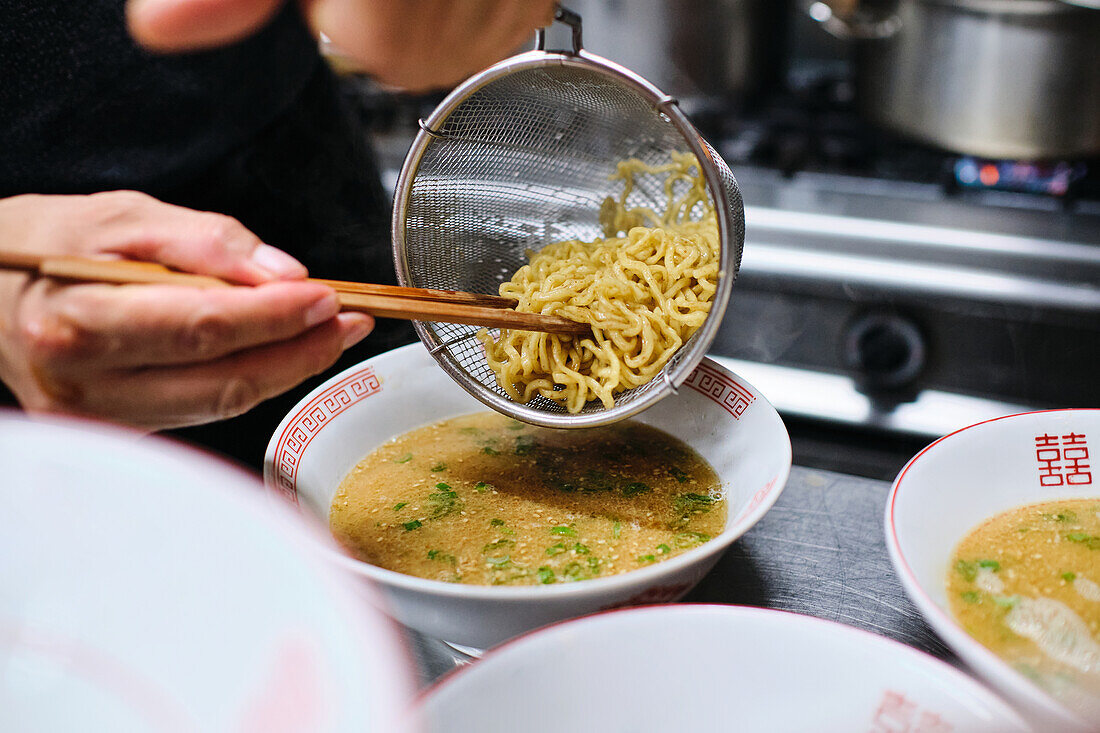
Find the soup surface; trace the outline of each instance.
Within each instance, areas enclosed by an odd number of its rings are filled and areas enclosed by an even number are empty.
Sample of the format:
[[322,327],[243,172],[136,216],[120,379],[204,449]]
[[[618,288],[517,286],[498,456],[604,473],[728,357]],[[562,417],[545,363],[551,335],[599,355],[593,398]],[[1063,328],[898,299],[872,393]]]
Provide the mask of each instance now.
[[665,560],[711,539],[724,529],[727,509],[715,471],[687,445],[655,428],[629,421],[606,427],[581,430],[554,430],[526,425],[488,411],[446,420],[403,434],[367,455],[343,480],[331,504],[330,525],[335,538],[356,557],[377,566],[420,577],[471,584],[518,585],[569,582],[622,573]]
[[989,519],[964,538],[953,554],[947,584],[950,608],[962,626],[980,642],[1044,688],[1090,718],[1100,721],[1100,514],[1100,498],[1048,502],[1022,506]]

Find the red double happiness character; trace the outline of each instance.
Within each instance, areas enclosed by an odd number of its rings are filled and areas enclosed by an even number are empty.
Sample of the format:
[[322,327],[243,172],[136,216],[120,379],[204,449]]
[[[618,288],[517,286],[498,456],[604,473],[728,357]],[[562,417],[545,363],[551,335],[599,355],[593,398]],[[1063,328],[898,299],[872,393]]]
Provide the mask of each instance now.
[[1092,479],[1089,461],[1089,453],[1085,435],[1072,432],[1062,436],[1062,458],[1064,462],[1064,475],[1066,483],[1070,485],[1091,485]]

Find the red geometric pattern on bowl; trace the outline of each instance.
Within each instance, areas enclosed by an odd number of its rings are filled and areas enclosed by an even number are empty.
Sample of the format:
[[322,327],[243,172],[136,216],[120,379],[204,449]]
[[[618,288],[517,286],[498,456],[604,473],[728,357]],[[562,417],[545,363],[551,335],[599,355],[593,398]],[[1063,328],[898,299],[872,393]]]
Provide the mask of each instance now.
[[903,693],[887,689],[883,693],[878,707],[873,715],[870,733],[950,733],[955,727],[944,720],[940,714],[919,708],[917,703],[906,698]]
[[746,516],[752,512],[764,501],[774,488],[778,480],[778,476],[773,476],[767,483],[754,494],[746,506],[741,511],[733,522],[739,522]]
[[705,395],[724,408],[737,420],[756,398],[751,391],[726,375],[712,369],[705,364],[700,364],[689,376],[685,381],[685,385]]
[[692,587],[693,583],[680,583],[651,587],[625,600],[601,607],[600,611],[605,611],[636,606],[665,603],[677,600],[682,596]]
[[372,367],[366,367],[342,380],[319,395],[298,410],[280,435],[274,457],[276,487],[289,500],[297,504],[296,476],[302,454],[313,438],[329,420],[340,414],[356,403],[381,391],[381,384]]
[[[312,439],[328,421],[354,404],[382,390],[381,384],[372,367],[366,367],[334,385],[298,410],[280,435],[274,456],[275,480],[276,488],[289,500],[297,504],[296,479],[299,462],[304,451]],[[701,363],[683,383],[704,395],[725,409],[737,420],[756,399],[753,393],[735,380]],[[771,482],[754,497],[752,506],[758,505],[770,491],[775,482]]]

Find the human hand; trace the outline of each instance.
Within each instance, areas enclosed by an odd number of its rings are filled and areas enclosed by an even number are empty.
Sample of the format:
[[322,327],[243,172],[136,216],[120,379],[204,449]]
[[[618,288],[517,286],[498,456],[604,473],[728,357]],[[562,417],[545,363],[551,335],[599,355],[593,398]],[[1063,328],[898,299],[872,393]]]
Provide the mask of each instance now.
[[306,269],[292,257],[261,241],[233,218],[169,205],[140,193],[123,191],[81,196],[19,196],[0,200],[0,240],[5,248],[49,255],[114,256],[155,262],[189,272],[215,276],[249,286],[203,289],[173,285],[119,285],[65,282],[18,273],[0,273],[0,376],[28,411],[65,413],[105,419],[149,430],[203,423],[235,416],[330,366],[346,348],[365,337],[374,321],[361,313],[341,313],[333,290],[304,280]]
[[[416,92],[451,86],[513,52],[539,28],[552,22],[554,0],[299,0],[302,12],[314,31],[325,33],[341,53],[355,60],[364,71],[382,83]],[[131,32],[138,42],[155,51],[174,52],[221,46],[243,38],[270,20],[285,0],[127,0],[127,15]]]

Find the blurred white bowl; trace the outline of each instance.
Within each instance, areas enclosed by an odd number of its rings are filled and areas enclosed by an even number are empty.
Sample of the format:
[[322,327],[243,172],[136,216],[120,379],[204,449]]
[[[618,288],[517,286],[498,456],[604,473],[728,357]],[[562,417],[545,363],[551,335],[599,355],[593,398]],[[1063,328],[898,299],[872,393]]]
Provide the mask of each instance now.
[[[551,586],[498,587],[457,584],[419,578],[390,571],[341,555],[339,562],[359,575],[378,582],[387,594],[396,619],[422,632],[464,647],[487,648],[523,632],[556,621],[608,608],[676,600],[697,583],[735,539],[749,529],[774,503],[787,480],[792,460],[788,434],[776,411],[752,386],[710,360],[705,360],[678,391],[634,419],[660,428],[690,445],[715,468],[728,499],[729,515],[726,529],[711,541],[666,561],[620,575]],[[432,422],[486,409],[455,384],[418,343],[374,357],[331,379],[300,402],[280,424],[269,445],[265,461],[265,482],[315,516],[327,520],[333,495],[344,476],[367,453],[393,437]]]
[[368,602],[370,588],[349,581],[326,560],[331,540],[265,495],[260,480],[222,461],[180,445],[92,423],[29,420],[8,411],[0,416],[0,731],[409,730],[414,668],[395,625]]
[[979,423],[943,437],[912,458],[896,479],[887,502],[885,517],[886,544],[893,564],[905,590],[935,631],[977,672],[1046,730],[1098,730],[1100,721],[1085,722],[970,636],[951,616],[945,585],[951,556],[958,543],[981,522],[1001,512],[1025,504],[1078,497],[1100,497],[1100,465],[1093,459],[1088,483],[1070,485],[1063,474],[1061,486],[1042,486],[1036,443],[1041,436],[1079,434],[1092,440],[1093,456],[1100,445],[1100,409],[1078,409],[1019,414]]
[[937,659],[899,643],[851,627],[791,613],[733,606],[684,605],[654,607],[601,614],[540,630],[488,653],[482,661],[451,673],[428,691],[422,706],[431,733],[455,731],[549,733],[561,731],[766,731],[770,732],[931,731],[1006,733],[1028,729],[1009,707],[969,677]]

